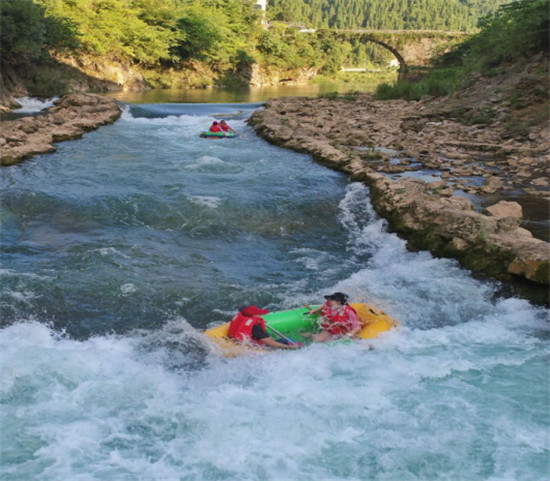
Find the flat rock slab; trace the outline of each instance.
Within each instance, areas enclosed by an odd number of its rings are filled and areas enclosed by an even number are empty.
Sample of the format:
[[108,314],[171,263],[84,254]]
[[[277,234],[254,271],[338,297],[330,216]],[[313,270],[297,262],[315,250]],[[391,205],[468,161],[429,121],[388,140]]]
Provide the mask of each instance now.
[[[412,247],[430,250],[434,255],[457,258],[466,268],[505,280],[512,274],[539,284],[548,285],[550,268],[550,244],[532,237],[530,232],[521,228],[522,210],[520,204],[504,201],[487,208],[485,213],[475,212],[472,203],[464,197],[453,195],[453,188],[447,184],[448,179],[462,171],[462,175],[471,176],[474,172],[486,178],[481,188],[486,194],[501,191],[507,183],[514,183],[517,177],[516,166],[525,163],[527,176],[538,184],[547,167],[546,129],[540,126],[527,141],[503,140],[498,124],[486,128],[470,127],[448,119],[438,122],[431,121],[432,117],[444,118],[437,102],[408,102],[401,100],[375,102],[368,94],[359,94],[355,101],[296,98],[272,99],[250,117],[249,122],[260,136],[271,142],[297,151],[310,153],[316,161],[349,174],[355,180],[369,183],[373,205],[378,213],[389,220],[394,230],[404,235]],[[385,163],[380,148],[397,150],[399,159],[416,158],[426,167],[447,173],[446,179],[429,183],[416,179],[405,178],[394,180],[377,173],[403,167]],[[466,159],[474,159],[475,151],[497,150],[502,157],[484,162],[477,160],[468,168],[462,165]],[[363,146],[378,147],[369,151]],[[501,167],[495,174],[494,167]],[[462,187],[471,192],[472,188]]]
[[121,116],[121,110],[117,102],[111,98],[94,94],[70,94],[59,99],[46,115],[27,117],[0,123],[0,131],[1,165],[6,166],[17,164],[35,155],[56,151],[54,143],[57,142],[79,138],[86,132],[94,130],[103,125],[115,122]]

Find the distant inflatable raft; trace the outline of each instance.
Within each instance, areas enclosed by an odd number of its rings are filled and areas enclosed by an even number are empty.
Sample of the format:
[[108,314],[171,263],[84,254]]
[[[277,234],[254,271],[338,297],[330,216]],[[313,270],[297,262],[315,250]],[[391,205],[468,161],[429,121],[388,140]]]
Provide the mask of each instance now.
[[204,131],[206,132],[202,132],[199,136],[202,138],[217,139],[232,138],[236,138],[240,135],[239,134],[235,132],[223,132],[225,133],[218,132],[214,132]]

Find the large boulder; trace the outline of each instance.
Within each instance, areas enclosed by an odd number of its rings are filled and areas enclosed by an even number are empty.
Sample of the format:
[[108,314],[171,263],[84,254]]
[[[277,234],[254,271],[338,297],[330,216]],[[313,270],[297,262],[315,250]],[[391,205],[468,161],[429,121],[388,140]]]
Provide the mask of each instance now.
[[487,214],[497,220],[499,230],[504,231],[511,231],[518,228],[520,226],[523,215],[521,205],[516,202],[505,201],[501,201],[486,208]]
[[457,258],[467,267],[475,271],[487,272],[494,276],[518,275],[531,281],[548,285],[549,279],[550,245],[546,242],[533,238],[532,234],[519,226],[522,213],[521,206],[514,202],[502,201],[486,209],[488,215],[474,211],[471,202],[463,197],[448,198],[431,195],[429,185],[419,180],[408,179],[392,180],[380,174],[371,173],[366,176],[369,183],[374,207],[382,215],[388,218],[395,230],[406,235],[413,247],[430,249],[436,255],[450,255]]

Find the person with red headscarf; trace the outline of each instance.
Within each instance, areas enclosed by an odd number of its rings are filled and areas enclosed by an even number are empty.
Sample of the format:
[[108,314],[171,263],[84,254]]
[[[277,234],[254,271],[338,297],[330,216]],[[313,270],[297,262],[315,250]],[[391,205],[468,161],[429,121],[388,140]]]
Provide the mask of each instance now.
[[336,293],[325,296],[326,303],[315,310],[309,310],[309,314],[320,313],[320,323],[321,331],[314,335],[304,336],[310,337],[316,342],[326,342],[336,338],[347,337],[353,338],[361,331],[362,327],[354,308],[348,305],[348,295],[337,291]]
[[223,132],[234,132],[234,129],[233,129],[229,126],[225,120],[221,120],[220,124],[219,125]]
[[231,321],[228,334],[230,338],[245,343],[253,343],[260,346],[266,346],[274,348],[287,349],[297,349],[301,346],[294,344],[288,344],[274,339],[267,333],[265,321],[261,316],[268,313],[268,310],[261,309],[256,306],[252,305],[240,309],[237,315]]
[[210,132],[221,133],[223,133],[224,132],[217,121],[214,121],[209,129]]

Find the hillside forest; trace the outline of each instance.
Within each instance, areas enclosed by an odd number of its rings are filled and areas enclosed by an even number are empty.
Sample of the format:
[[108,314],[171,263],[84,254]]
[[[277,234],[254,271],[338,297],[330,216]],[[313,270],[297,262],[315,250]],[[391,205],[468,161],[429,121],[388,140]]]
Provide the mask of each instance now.
[[479,19],[494,12],[508,0],[318,0],[269,0],[270,15],[272,19],[300,24],[317,28],[395,30],[410,29],[424,30],[429,29],[453,31],[472,31],[476,29]]
[[[0,0],[1,17],[0,32],[3,76],[22,79],[31,92],[43,96],[67,90],[66,82],[71,73],[51,75],[56,66],[67,64],[87,72],[105,70],[105,65],[136,69],[143,77],[147,85],[155,87],[222,85],[237,81],[239,68],[256,64],[268,69],[287,71],[309,70],[332,77],[338,76],[342,65],[369,67],[387,66],[392,54],[380,47],[351,40],[343,42],[334,37],[328,29],[311,34],[301,34],[296,25],[330,28],[341,28],[474,30],[481,16],[495,12],[503,0],[270,0],[266,19],[250,0]],[[263,28],[268,20],[270,29]]]
[[[480,78],[497,78],[505,75],[510,71],[541,56],[548,58],[550,46],[550,0],[524,0],[502,6],[495,14],[480,21],[480,31],[450,51],[433,60],[433,68],[418,81],[404,80],[392,85],[380,84],[375,95],[378,99],[399,98],[410,100],[417,100],[426,95],[433,96],[449,95],[476,82]],[[543,85],[531,85],[523,92],[519,89],[511,101],[513,108],[524,108],[523,102],[519,99],[527,95],[538,99],[534,102],[543,108],[541,118],[548,118],[548,91],[547,72],[541,71],[540,74],[547,73]]]

